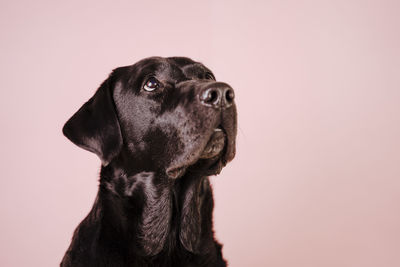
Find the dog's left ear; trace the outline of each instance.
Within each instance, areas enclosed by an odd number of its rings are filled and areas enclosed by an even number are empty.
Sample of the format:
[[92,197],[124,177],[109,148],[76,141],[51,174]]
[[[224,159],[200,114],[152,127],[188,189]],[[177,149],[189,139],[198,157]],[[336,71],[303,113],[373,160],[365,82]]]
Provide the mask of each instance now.
[[116,155],[118,155],[122,146],[122,138],[118,119],[116,113],[115,106],[112,95],[112,89],[114,82],[113,74],[111,74],[100,86],[93,97],[88,101],[66,122],[63,128],[64,135],[75,144],[80,147],[98,155],[101,160],[103,165],[107,165]]
[[206,254],[211,247],[213,233],[212,224],[212,214],[213,206],[212,193],[208,178],[209,177],[205,177],[198,182],[192,182],[188,187],[185,193],[181,215],[181,222],[179,236],[181,243],[185,249],[195,254]]

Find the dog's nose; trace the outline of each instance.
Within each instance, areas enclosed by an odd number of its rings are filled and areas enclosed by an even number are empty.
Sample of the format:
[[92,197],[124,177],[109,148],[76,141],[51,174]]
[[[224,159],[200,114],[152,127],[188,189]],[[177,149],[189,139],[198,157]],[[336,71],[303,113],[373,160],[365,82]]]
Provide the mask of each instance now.
[[216,108],[220,108],[222,109],[230,107],[233,103],[234,97],[234,91],[229,85],[221,83],[215,83],[210,86],[201,92],[200,99],[203,105],[210,106]]

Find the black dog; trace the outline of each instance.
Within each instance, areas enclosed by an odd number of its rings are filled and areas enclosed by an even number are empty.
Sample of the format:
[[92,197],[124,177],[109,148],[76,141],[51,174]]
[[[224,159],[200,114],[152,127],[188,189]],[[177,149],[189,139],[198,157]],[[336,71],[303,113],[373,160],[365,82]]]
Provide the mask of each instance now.
[[236,132],[236,108],[233,101],[234,95],[232,88],[225,83],[216,82],[213,73],[203,65],[188,58],[180,57],[165,58],[151,57],[132,65],[115,69],[102,84],[93,97],[72,116],[63,128],[64,135],[77,145],[98,155],[102,162],[99,191],[92,210],[76,229],[71,244],[62,261],[61,266],[227,266],[221,252],[221,246],[214,238],[212,222],[213,198],[208,176],[216,174],[234,157]]

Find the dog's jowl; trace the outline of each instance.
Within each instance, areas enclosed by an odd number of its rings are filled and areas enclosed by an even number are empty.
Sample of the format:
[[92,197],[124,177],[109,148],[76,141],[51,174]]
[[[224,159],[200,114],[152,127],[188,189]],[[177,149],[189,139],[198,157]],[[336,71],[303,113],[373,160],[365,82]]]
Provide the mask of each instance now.
[[235,156],[235,143],[237,123],[233,89],[227,83],[216,81],[213,73],[205,66],[188,58],[180,57],[165,58],[153,57],[142,60],[136,64],[115,69],[101,85],[96,92],[66,123],[63,129],[64,135],[77,145],[98,155],[102,162],[98,194],[92,209],[75,231],[70,245],[60,266],[227,266],[221,251],[221,245],[214,239],[212,219],[213,198],[208,176],[217,174]]

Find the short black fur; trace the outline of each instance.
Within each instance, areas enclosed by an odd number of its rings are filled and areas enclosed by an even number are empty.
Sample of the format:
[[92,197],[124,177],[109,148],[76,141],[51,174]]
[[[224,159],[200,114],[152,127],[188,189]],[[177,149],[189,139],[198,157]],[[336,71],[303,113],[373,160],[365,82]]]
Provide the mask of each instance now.
[[[178,57],[169,58],[151,57],[132,65],[115,69],[99,88],[91,99],[87,102],[68,120],[63,129],[64,135],[77,145],[98,155],[102,162],[98,195],[91,211],[76,229],[71,243],[60,266],[166,266],[227,266],[222,256],[221,246],[214,238],[212,218],[213,204],[212,190],[208,176],[217,174],[235,156],[236,120],[236,108],[234,104],[227,107],[214,103],[213,108],[204,104],[200,97],[210,88],[230,88],[227,84],[215,81],[212,72],[203,65],[188,58]],[[201,157],[215,134],[220,129],[224,132],[224,148],[217,156]],[[157,90],[149,92],[142,88],[149,77],[155,77],[161,84]]]

